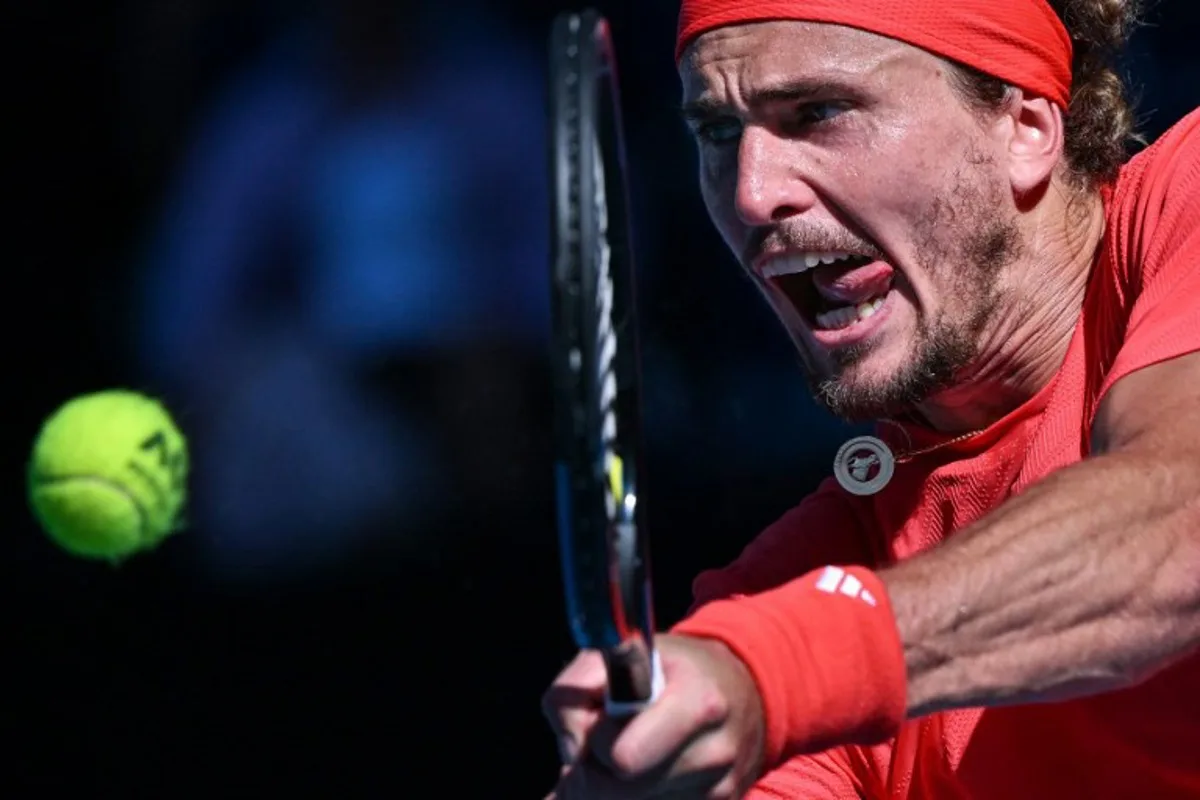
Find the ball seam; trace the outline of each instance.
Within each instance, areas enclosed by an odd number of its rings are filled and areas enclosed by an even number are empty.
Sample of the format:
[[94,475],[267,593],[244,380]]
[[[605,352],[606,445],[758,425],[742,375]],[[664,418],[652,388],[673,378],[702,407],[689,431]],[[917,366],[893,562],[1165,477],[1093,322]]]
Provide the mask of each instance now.
[[116,492],[128,500],[136,512],[138,519],[138,543],[144,545],[147,541],[147,534],[149,523],[147,512],[136,496],[120,483],[103,477],[92,475],[72,475],[68,474],[52,476],[36,475],[30,478],[31,489],[47,487],[56,484],[73,481],[80,481],[98,485]]

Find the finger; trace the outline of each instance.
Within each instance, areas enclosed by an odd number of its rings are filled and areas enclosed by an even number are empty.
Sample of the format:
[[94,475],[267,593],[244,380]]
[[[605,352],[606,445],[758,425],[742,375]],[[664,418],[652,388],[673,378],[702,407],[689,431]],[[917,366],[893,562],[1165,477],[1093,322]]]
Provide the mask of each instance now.
[[739,754],[730,739],[718,729],[696,737],[675,755],[662,774],[661,781],[677,790],[689,791],[707,798],[725,798],[734,796],[737,776],[734,768]]
[[542,710],[558,741],[561,759],[568,764],[578,759],[593,727],[602,716],[607,679],[603,662],[599,654],[593,651],[583,651],[563,670],[542,697]]
[[614,724],[613,720],[605,719],[596,725],[589,738],[586,762],[599,764],[602,770],[616,778],[622,786],[644,785],[654,787],[645,795],[655,797],[732,797],[729,787],[737,752],[719,728],[709,727],[698,731],[658,763],[643,770],[640,765],[629,764],[624,743],[617,747],[623,736],[623,724]]
[[640,778],[652,778],[651,770],[631,770],[629,765],[614,758],[613,753],[614,748],[629,720],[625,717],[613,717],[606,716],[596,722],[588,735],[588,757],[597,761],[607,771],[624,780],[634,780]]
[[[670,771],[680,759],[688,758],[688,745],[702,740],[705,734],[718,728],[728,716],[727,704],[719,692],[707,684],[681,681],[673,687],[670,683],[658,701],[628,721],[617,732],[611,744],[605,743],[603,756],[616,774],[632,778],[658,770]],[[603,727],[603,735],[610,734],[609,728]]]

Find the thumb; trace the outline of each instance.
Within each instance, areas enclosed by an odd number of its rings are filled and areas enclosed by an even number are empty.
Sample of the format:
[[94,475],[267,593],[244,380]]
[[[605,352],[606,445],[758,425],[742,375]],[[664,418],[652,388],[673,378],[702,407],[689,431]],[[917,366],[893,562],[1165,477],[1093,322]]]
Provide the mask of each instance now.
[[607,676],[602,658],[596,651],[583,651],[562,671],[542,697],[542,710],[559,742],[560,756],[564,764],[571,764],[579,757],[593,728],[602,717],[607,686]]

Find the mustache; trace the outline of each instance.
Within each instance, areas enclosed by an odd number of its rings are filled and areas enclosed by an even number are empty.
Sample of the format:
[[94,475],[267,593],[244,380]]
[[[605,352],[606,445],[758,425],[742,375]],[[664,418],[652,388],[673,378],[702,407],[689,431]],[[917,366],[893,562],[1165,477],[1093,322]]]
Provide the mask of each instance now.
[[876,260],[885,260],[885,254],[871,242],[846,231],[832,231],[803,224],[790,224],[786,226],[755,229],[751,231],[742,255],[744,264],[752,264],[765,252],[795,251],[814,252],[846,252],[866,256]]

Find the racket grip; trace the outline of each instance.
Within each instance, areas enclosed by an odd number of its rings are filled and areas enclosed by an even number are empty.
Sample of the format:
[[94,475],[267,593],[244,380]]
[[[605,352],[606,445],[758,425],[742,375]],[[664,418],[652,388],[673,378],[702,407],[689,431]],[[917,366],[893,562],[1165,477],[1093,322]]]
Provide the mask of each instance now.
[[651,680],[650,687],[651,691],[650,696],[646,701],[628,702],[615,701],[610,697],[606,697],[606,713],[610,716],[619,717],[635,715],[657,700],[665,687],[665,677],[658,651],[654,649],[650,657]]

